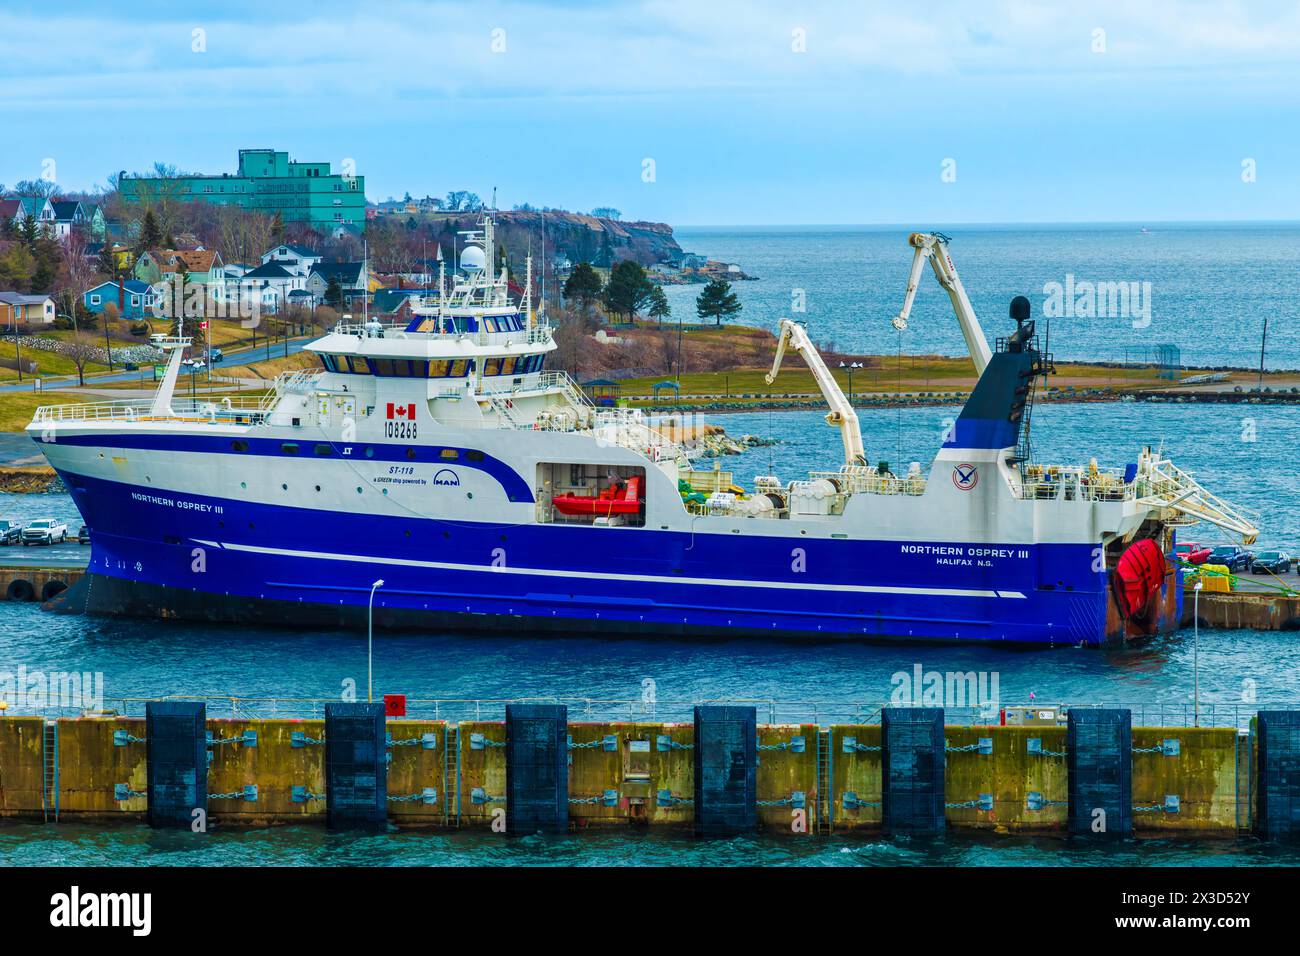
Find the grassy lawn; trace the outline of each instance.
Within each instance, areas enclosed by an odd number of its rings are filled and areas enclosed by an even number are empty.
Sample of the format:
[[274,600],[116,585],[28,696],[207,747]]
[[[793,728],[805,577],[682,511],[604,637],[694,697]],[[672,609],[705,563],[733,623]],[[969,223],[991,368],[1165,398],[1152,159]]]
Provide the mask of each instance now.
[[0,431],[11,432],[21,432],[30,422],[37,407],[44,405],[50,405],[66,403],[70,400],[68,396],[56,394],[46,394],[23,392],[0,394]]
[[[36,362],[38,367],[37,377],[77,373],[75,363],[69,358],[56,353],[35,349],[22,349],[22,359]],[[0,383],[7,384],[18,382],[18,373],[16,369],[0,367]],[[14,347],[12,341],[0,341],[0,355],[8,359],[15,359],[17,351]],[[102,370],[107,367],[88,361],[85,366],[86,373]],[[23,372],[23,382],[33,377],[31,373]]]
[[[903,356],[901,367],[897,356],[875,356],[862,359],[868,367],[853,371],[852,384],[854,394],[929,391],[967,391],[974,387],[976,377],[970,359],[929,356]],[[684,374],[681,379],[681,395],[744,395],[817,394],[818,386],[798,355],[787,358],[775,382],[769,386],[763,378],[770,368],[738,368],[727,371]],[[1113,386],[1117,388],[1169,386],[1174,383],[1157,377],[1154,368],[1116,368],[1058,363],[1058,373],[1048,378],[1048,386],[1086,388]],[[623,395],[649,395],[655,382],[673,380],[672,374],[631,379],[622,382]],[[846,394],[850,388],[847,370],[832,366],[831,372]]]

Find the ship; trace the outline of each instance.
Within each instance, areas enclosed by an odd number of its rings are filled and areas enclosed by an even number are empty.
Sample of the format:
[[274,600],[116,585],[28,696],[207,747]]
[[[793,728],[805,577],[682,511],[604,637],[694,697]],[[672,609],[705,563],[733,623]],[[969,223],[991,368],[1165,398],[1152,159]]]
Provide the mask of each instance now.
[[191,341],[178,330],[154,338],[168,362],[152,397],[40,407],[27,430],[57,471],[91,533],[91,556],[85,577],[51,603],[56,611],[320,629],[375,626],[437,634],[483,633],[992,643],[1041,646],[1097,645],[1171,631],[1180,625],[1184,582],[1173,552],[1178,528],[1204,520],[1253,541],[1255,523],[1150,447],[1121,467],[1039,464],[1029,441],[1036,383],[1052,372],[1024,298],[1013,300],[1007,334],[987,343],[940,234],[913,233],[914,266],[897,326],[903,329],[926,261],[952,299],[978,378],[927,472],[916,462],[900,474],[867,460],[855,411],[799,322],[782,319],[771,378],[789,350],[801,354],[827,398],[827,422],[842,432],[844,463],[795,477],[757,475],[749,487],[701,487],[690,457],[653,416],[633,407],[597,407],[566,372],[546,366],[557,343],[542,300],[534,308],[532,262],[517,296],[497,258],[490,212],[406,319],[343,316],[338,325],[306,346],[318,367],[283,372],[264,397],[180,397],[176,381]]

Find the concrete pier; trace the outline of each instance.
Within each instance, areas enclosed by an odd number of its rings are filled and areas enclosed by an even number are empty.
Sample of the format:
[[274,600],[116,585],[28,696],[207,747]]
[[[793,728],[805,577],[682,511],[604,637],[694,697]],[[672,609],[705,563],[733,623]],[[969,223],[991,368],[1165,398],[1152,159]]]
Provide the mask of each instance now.
[[[147,813],[148,743],[144,719],[118,716],[63,718],[0,715],[0,816],[28,819],[145,822]],[[884,740],[880,724],[757,724],[757,766],[752,801],[758,831],[798,836],[829,833],[880,833],[882,826]],[[1128,752],[1115,757],[1131,761],[1133,835],[1231,836],[1251,829],[1256,819],[1258,743],[1253,725],[1246,733],[1237,728],[1133,727]],[[936,762],[944,827],[1007,833],[1065,832],[1071,782],[1065,726],[941,726],[944,751]],[[568,828],[644,826],[691,829],[695,826],[696,727],[687,723],[615,721],[568,723]],[[389,719],[384,723],[389,757],[386,794],[389,824],[406,827],[501,828],[511,787],[507,770],[506,722]],[[326,725],[322,720],[208,718],[207,819],[217,824],[263,825],[326,822]]]

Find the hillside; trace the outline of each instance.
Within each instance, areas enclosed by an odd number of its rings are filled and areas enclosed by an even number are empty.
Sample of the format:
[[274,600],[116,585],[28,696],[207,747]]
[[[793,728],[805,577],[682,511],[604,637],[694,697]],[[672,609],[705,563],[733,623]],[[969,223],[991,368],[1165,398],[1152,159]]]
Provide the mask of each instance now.
[[[603,266],[625,259],[632,259],[645,267],[660,262],[679,260],[684,252],[674,238],[672,227],[664,223],[616,220],[571,212],[514,210],[498,213],[497,236],[515,258],[527,253],[530,239],[534,256],[539,255],[538,240],[544,233],[548,260],[564,255],[573,263],[584,261]],[[480,213],[435,213],[430,216],[432,226],[447,238],[445,243],[450,247],[452,235],[459,231],[479,228]]]

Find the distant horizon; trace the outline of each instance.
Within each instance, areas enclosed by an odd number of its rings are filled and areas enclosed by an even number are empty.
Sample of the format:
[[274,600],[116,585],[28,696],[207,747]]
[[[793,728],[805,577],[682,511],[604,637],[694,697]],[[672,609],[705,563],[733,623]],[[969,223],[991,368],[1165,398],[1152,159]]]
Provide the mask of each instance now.
[[1030,227],[1132,226],[1137,227],[1170,226],[1300,226],[1300,219],[1176,219],[1150,220],[1134,219],[1127,220],[965,221],[927,221],[922,224],[897,222],[855,223],[666,223],[676,229],[740,229],[751,230],[774,229],[819,229],[838,230],[861,229],[908,229],[914,231],[923,231],[951,227],[1015,228]]

